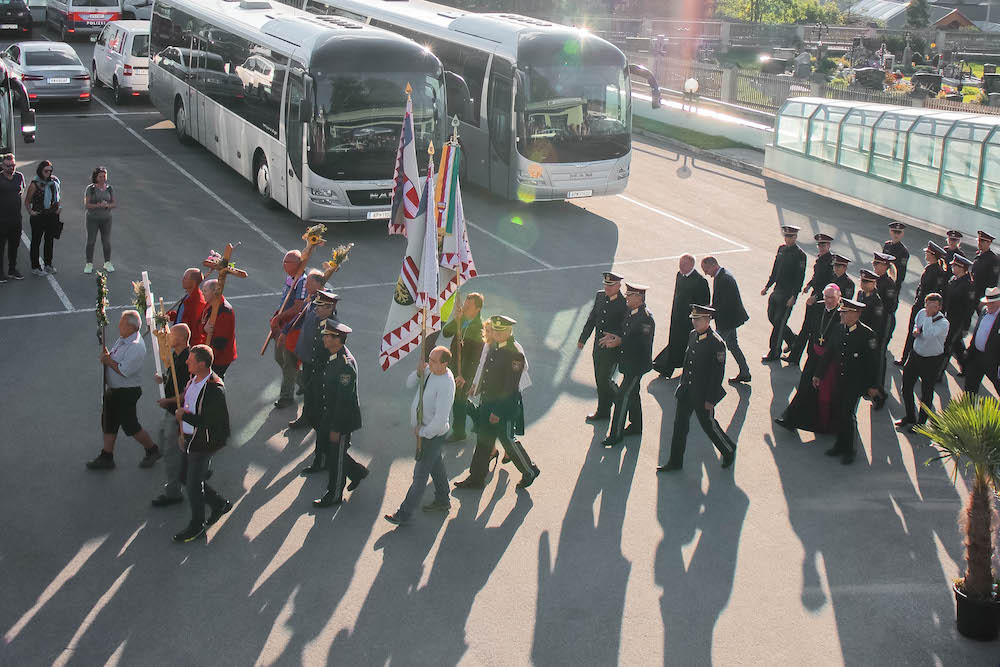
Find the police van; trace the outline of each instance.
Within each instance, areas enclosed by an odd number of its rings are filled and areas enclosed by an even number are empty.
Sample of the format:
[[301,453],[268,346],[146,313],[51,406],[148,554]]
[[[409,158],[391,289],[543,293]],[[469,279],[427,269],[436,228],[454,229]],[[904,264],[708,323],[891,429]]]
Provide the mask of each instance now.
[[46,7],[46,25],[59,34],[63,41],[67,41],[74,36],[95,34],[101,31],[106,23],[122,18],[123,11],[122,0],[48,0]]

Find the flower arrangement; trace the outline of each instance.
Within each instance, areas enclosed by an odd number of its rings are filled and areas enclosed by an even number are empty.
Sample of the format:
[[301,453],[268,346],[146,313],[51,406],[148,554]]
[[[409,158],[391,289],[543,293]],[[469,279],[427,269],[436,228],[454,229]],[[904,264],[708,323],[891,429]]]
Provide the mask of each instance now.
[[349,243],[349,244],[337,246],[332,252],[332,260],[323,264],[323,269],[332,273],[337,271],[343,263],[347,261],[349,257],[349,254],[355,243]]
[[99,271],[96,275],[97,292],[96,303],[96,315],[98,330],[102,329],[109,324],[106,312],[107,307],[109,306],[107,280],[106,274]]
[[223,256],[213,249],[210,252],[208,257],[203,261],[203,265],[213,270],[220,270],[224,268],[235,268],[235,263],[232,262],[226,263]]
[[157,330],[166,330],[169,323],[169,319],[162,307],[162,299],[161,302],[161,306],[160,310],[154,312],[154,325]]
[[136,310],[141,314],[145,314],[147,307],[147,292],[144,283],[141,281],[133,281],[133,303]]
[[310,246],[325,245],[325,240],[323,237],[327,230],[326,225],[319,224],[308,228],[302,238],[308,242]]

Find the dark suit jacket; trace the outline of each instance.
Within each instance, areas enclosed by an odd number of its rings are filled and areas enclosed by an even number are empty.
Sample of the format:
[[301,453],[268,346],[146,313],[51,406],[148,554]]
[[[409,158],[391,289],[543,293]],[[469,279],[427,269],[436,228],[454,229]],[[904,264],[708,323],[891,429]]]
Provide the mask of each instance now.
[[[970,360],[974,357],[984,353],[985,361],[984,366],[988,369],[996,369],[1000,363],[1000,315],[998,315],[994,322],[985,344],[985,352],[981,353],[976,346],[975,341],[976,335],[982,322],[982,315],[977,322],[972,334],[972,339],[969,344],[967,355]],[[987,313],[984,309],[983,314]]]
[[714,285],[711,306],[716,310],[715,317],[717,331],[725,331],[737,328],[749,320],[749,316],[743,305],[737,282],[734,277],[727,269],[720,267],[714,278]]

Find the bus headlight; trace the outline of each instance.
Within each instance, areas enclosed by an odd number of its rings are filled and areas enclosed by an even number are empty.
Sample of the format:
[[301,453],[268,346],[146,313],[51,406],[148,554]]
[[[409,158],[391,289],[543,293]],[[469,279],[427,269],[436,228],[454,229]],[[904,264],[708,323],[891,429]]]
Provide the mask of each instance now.
[[518,178],[519,182],[526,183],[535,184],[543,182],[541,170],[536,168],[529,168],[528,170],[520,169],[518,171]]
[[327,198],[337,198],[333,190],[325,188],[308,188],[311,196]]
[[619,180],[624,179],[629,177],[630,171],[630,166],[621,166],[618,171],[617,177]]
[[312,203],[324,205],[334,205],[339,203],[339,198],[333,189],[325,188],[309,188],[309,198]]

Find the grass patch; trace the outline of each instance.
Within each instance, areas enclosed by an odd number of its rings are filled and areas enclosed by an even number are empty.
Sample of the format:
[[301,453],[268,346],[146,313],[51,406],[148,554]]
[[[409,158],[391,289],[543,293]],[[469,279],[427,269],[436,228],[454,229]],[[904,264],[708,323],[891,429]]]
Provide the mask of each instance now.
[[730,148],[745,148],[754,149],[751,146],[722,137],[707,134],[674,126],[655,120],[633,115],[633,126],[644,131],[675,140],[705,150],[716,150]]

